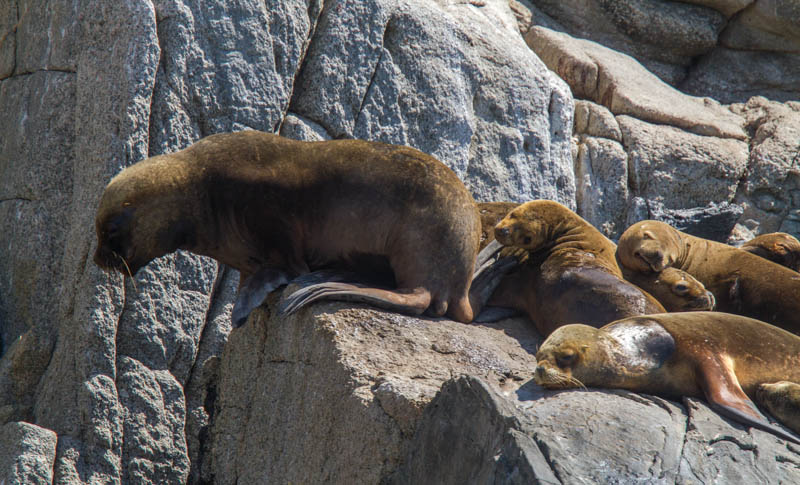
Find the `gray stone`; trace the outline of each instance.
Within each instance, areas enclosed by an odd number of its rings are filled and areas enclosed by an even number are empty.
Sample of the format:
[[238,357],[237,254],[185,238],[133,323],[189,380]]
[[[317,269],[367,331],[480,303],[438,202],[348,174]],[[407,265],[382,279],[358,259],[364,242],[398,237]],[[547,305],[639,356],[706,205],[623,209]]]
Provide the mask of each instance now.
[[408,145],[430,153],[449,165],[466,183],[478,200],[525,200],[535,198],[552,198],[574,206],[574,188],[569,143],[572,121],[571,97],[563,83],[550,73],[522,42],[507,4],[493,0],[474,6],[460,3],[440,5],[431,2],[375,0],[360,2],[342,0],[326,4],[296,86],[290,110],[321,125],[333,138],[356,137]]
[[800,53],[800,4],[793,0],[758,0],[753,3],[733,20],[727,26],[720,39],[721,45],[733,49]]
[[271,295],[268,307],[257,308],[246,325],[232,333],[220,360],[217,411],[212,427],[214,483],[305,482],[375,483],[395,470],[407,453],[422,412],[445,380],[462,373],[480,375],[499,388],[511,391],[534,369],[532,352],[539,340],[526,320],[506,320],[504,325],[465,325],[443,319],[425,320],[363,308],[348,308],[340,303],[319,304],[284,319],[273,313],[277,295]]
[[667,82],[672,83],[681,79],[685,74],[685,67],[689,65],[693,57],[709,52],[715,46],[718,34],[724,23],[725,17],[713,9],[687,4],[696,2],[667,2],[650,0],[529,0],[535,9],[547,15],[549,19],[540,22],[541,15],[534,14],[533,23],[563,32],[572,36],[597,42],[617,51],[634,57]]
[[666,84],[631,57],[590,41],[579,39],[541,27],[533,27],[526,35],[526,42],[548,66],[567,81],[575,96],[593,101],[606,107],[616,115],[629,115],[648,122],[671,125],[696,134],[728,138],[743,139],[747,136],[742,128],[744,120],[710,99],[702,99],[688,96]]
[[54,432],[25,422],[10,422],[0,426],[0,483],[7,485],[26,485],[51,484],[53,479],[53,463],[55,458],[57,437]]
[[16,31],[19,23],[18,12],[18,4],[16,0],[3,2],[0,6],[0,80],[4,79],[12,75],[16,62]]
[[696,135],[672,127],[647,123],[629,116],[617,116],[623,137],[623,144],[628,155],[631,189],[635,195],[663,203],[667,209],[685,209],[704,206],[710,202],[732,202],[740,180],[747,168],[748,146],[742,141]]
[[584,136],[581,140],[575,166],[576,178],[578,213],[607,236],[611,238],[618,238],[627,227],[627,211],[629,204],[630,193],[628,185],[628,164],[627,155],[621,144],[609,139]]
[[574,134],[583,134],[595,137],[606,138],[620,142],[622,141],[622,136],[617,122],[613,114],[605,107],[589,101],[581,100],[575,100]]
[[696,96],[710,96],[722,103],[746,102],[751,96],[764,96],[777,101],[797,100],[800,96],[800,54],[764,51],[741,51],[719,47],[706,56],[702,57],[679,87],[683,91]]
[[331,138],[322,126],[312,121],[290,112],[284,119],[280,129],[280,135],[292,139],[308,141],[317,141],[330,140]]
[[755,0],[686,0],[685,4],[688,3],[705,6],[712,8],[724,14],[728,18],[732,17],[735,13],[739,12],[749,5],[755,2]]
[[79,31],[81,24],[75,21],[80,12],[81,2],[49,2],[42,0],[17,0],[18,26],[16,30],[16,41],[17,45],[14,74],[32,73],[39,71],[56,71],[75,72],[77,68],[77,53],[80,43]]
[[738,220],[741,220],[744,209],[741,205],[724,202],[718,204],[713,202],[704,207],[674,210],[665,208],[663,204],[656,201],[642,202],[646,208],[646,212],[634,217],[629,216],[628,226],[643,219],[652,219],[665,222],[682,231],[695,236],[720,242],[724,242],[735,236],[733,232]]

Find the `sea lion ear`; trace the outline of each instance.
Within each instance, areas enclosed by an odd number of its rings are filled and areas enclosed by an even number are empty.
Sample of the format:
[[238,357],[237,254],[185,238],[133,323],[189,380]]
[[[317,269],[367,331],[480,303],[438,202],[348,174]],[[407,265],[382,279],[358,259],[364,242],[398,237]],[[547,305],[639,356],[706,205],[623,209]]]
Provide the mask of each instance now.
[[582,345],[580,348],[580,352],[584,354],[589,349],[589,345]]
[[654,240],[655,238],[651,231],[644,231],[642,238],[646,240]]

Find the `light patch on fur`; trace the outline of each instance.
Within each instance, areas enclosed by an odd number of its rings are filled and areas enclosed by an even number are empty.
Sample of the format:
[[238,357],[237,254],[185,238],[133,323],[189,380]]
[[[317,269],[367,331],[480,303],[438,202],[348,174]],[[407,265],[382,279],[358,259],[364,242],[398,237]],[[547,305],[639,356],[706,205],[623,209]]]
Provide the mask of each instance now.
[[656,369],[662,365],[665,359],[669,357],[674,349],[674,339],[662,326],[653,321],[624,321],[604,328],[607,334],[618,342],[627,367],[648,370]]

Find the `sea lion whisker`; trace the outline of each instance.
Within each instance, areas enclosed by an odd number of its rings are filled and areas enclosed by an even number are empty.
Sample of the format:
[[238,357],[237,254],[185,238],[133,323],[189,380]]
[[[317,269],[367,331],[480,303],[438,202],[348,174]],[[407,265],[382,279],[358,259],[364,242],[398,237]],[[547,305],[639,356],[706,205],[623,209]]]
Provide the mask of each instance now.
[[134,291],[138,292],[138,288],[137,287],[131,270],[127,262],[123,256],[114,251],[112,251],[113,254],[121,260],[126,269],[128,274],[130,277],[131,282],[134,288]]

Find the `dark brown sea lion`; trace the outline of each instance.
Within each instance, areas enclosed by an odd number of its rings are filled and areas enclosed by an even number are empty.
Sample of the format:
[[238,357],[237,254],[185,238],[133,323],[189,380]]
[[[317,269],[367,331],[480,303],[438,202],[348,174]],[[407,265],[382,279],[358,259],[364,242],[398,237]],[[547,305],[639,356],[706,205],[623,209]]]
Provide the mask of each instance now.
[[240,271],[241,287],[272,285],[329,265],[362,271],[373,265],[377,271],[392,270],[397,290],[332,283],[303,303],[319,298],[356,300],[411,314],[447,315],[464,323],[474,318],[468,294],[480,238],[480,221],[474,200],[457,176],[440,161],[413,148],[358,140],[300,142],[257,131],[212,135],[177,153],[152,157],[125,169],[107,185],[96,215],[98,246],[93,260],[101,267],[133,274],[153,259],[180,248],[211,257]]
[[592,387],[617,388],[672,397],[686,396],[697,397],[704,396],[714,409],[736,421],[771,432],[782,438],[800,443],[799,438],[771,424],[758,410],[752,401],[760,385],[785,380],[800,382],[800,338],[774,326],[746,317],[718,312],[686,312],[632,317],[617,321],[598,329],[587,325],[576,324],[560,327],[548,337],[537,352],[537,368],[533,377],[537,383],[548,388]]
[[662,222],[656,221],[641,221],[628,228],[619,239],[618,256],[620,263],[632,271],[644,273],[661,271],[667,267],[678,268],[694,276],[715,296],[717,310],[751,317],[778,326],[796,334],[800,334],[800,274],[789,269],[743,250],[683,233]]
[[759,235],[753,239],[744,243],[740,248],[741,249],[769,260],[793,270],[800,272],[800,241],[789,234],[780,232]]
[[495,228],[495,237],[499,243],[522,250],[521,264],[504,277],[488,301],[489,305],[516,309],[528,315],[542,335],[547,335],[561,325],[581,321],[591,325],[600,326],[626,316],[665,312],[655,298],[623,279],[615,258],[615,245],[590,224],[565,206],[550,200],[538,200],[525,203],[511,211]]
[[622,269],[625,279],[646,291],[656,298],[668,312],[697,311],[712,311],[715,306],[714,294],[707,290],[703,284],[686,272],[676,268],[668,267],[658,273],[641,273],[634,271],[630,271],[623,267]]

